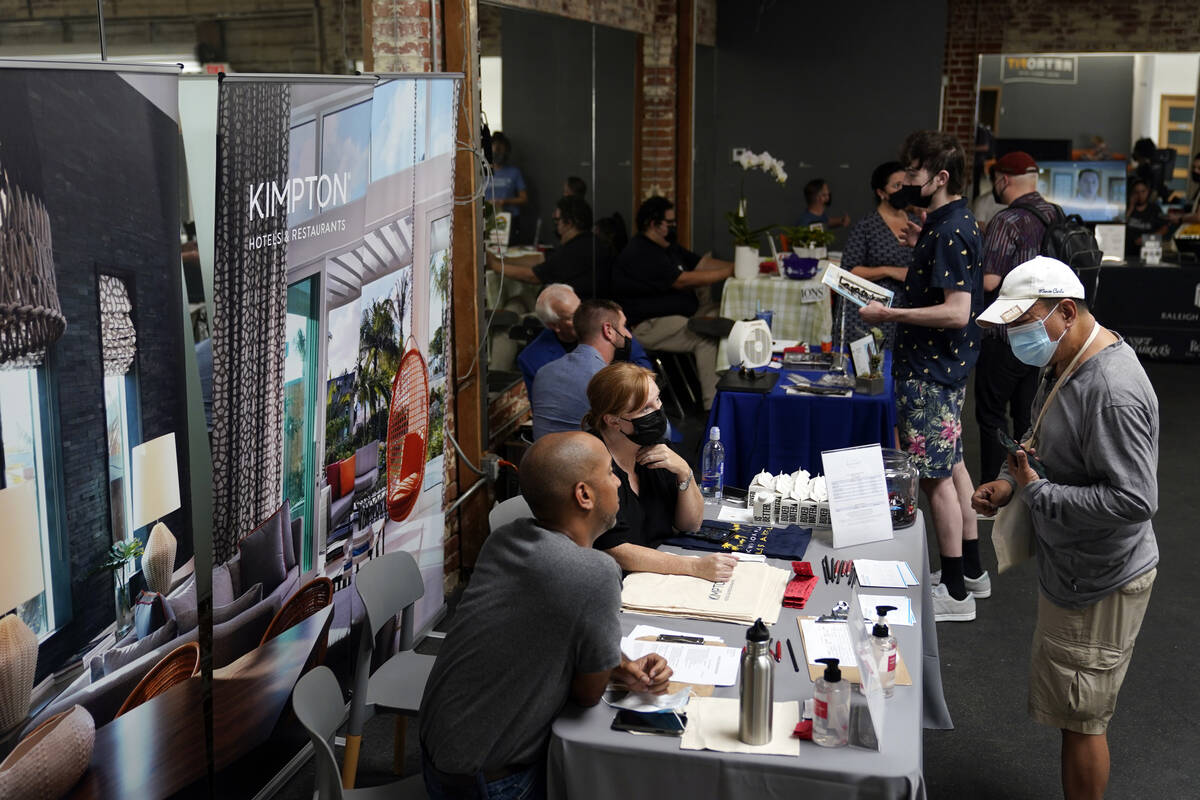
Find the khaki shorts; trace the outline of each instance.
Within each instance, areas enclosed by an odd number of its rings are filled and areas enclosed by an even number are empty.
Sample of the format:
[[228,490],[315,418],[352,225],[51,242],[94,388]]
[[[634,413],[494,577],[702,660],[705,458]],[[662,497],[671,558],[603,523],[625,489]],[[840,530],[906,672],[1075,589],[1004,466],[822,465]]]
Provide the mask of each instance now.
[[1062,609],[1039,592],[1038,614],[1032,649],[1028,709],[1035,722],[1084,734],[1104,734],[1114,711],[1118,693],[1123,682],[1148,603],[1157,570],[1151,569],[1092,606],[1076,610]]

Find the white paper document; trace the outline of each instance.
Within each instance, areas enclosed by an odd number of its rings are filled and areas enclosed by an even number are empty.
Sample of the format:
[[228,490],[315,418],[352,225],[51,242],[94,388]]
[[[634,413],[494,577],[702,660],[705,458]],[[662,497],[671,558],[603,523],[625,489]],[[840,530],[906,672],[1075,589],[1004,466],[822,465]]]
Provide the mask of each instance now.
[[622,652],[633,661],[650,653],[657,653],[666,659],[673,672],[672,680],[676,682],[718,686],[730,686],[736,683],[739,669],[740,650],[731,647],[685,644],[624,638],[621,643]]
[[752,509],[722,505],[719,510],[717,518],[720,521],[753,524],[753,514]]
[[823,451],[822,460],[829,500],[834,547],[839,548],[892,538],[891,512],[880,444]]
[[884,560],[854,559],[854,567],[859,585],[864,586],[886,588],[903,588],[920,584],[906,561]]
[[800,624],[802,629],[806,660],[809,664],[820,665],[819,658],[837,658],[841,665],[853,666],[857,663],[855,653],[846,623],[840,622],[819,623],[814,619],[800,618]]
[[878,617],[876,606],[893,606],[895,610],[888,612],[886,620],[888,625],[902,625],[911,626],[916,624],[915,615],[912,608],[910,599],[904,596],[872,595],[858,595],[863,618],[874,621]]

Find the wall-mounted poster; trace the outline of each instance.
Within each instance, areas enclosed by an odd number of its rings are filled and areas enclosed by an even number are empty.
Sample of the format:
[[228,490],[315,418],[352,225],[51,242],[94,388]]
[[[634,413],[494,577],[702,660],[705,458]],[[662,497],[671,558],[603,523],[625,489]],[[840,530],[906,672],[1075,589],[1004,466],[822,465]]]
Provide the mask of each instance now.
[[412,552],[427,588],[415,612],[419,630],[442,609],[445,418],[448,391],[450,242],[457,80],[446,76],[410,77],[226,79],[221,86],[214,320],[214,549],[216,563],[234,556],[238,540],[285,506],[289,523],[297,528],[294,577],[330,577],[338,597],[350,602],[354,572],[368,559],[400,548]]

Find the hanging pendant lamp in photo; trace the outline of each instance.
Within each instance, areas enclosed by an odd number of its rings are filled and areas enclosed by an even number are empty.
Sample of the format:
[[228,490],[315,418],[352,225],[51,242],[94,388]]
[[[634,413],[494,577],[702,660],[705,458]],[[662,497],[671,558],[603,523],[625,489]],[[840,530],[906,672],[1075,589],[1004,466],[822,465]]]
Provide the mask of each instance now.
[[42,362],[46,351],[62,334],[66,325],[58,297],[54,269],[49,215],[40,199],[25,191],[12,180],[0,163],[0,367],[31,367]]

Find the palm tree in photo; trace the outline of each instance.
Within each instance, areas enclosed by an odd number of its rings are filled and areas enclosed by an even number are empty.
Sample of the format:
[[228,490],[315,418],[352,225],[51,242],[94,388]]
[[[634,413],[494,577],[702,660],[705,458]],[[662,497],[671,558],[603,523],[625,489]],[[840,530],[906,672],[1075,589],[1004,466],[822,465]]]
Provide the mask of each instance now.
[[355,399],[363,409],[368,423],[378,410],[387,408],[390,398],[391,380],[399,364],[402,353],[398,335],[398,327],[392,303],[384,297],[373,302],[370,308],[363,311],[359,334],[359,348],[356,369]]

